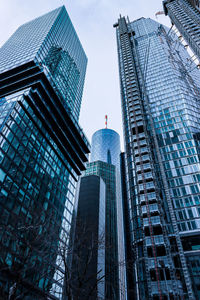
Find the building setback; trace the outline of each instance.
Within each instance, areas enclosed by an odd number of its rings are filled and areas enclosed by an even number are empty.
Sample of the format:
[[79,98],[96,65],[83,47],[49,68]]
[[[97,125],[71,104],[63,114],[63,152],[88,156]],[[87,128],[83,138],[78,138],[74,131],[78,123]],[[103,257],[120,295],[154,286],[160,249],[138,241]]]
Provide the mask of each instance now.
[[74,202],[74,192],[78,176],[85,168],[85,164],[89,150],[89,144],[77,122],[79,114],[87,61],[86,56],[66,10],[63,6],[21,26],[0,49],[0,158],[0,196],[1,226],[0,242],[1,254],[0,291],[5,299],[10,292],[21,294],[21,298],[38,299],[45,296],[49,299],[62,299],[65,269],[58,259],[59,238],[64,236],[67,246]]
[[134,299],[199,299],[200,295],[198,268],[200,264],[200,189],[199,185],[200,173],[199,148],[199,131],[200,127],[199,110],[199,72],[192,62],[192,71],[188,74],[186,67],[189,57],[184,47],[178,40],[176,34],[166,35],[169,29],[150,19],[142,18],[132,22],[121,16],[114,26],[116,28],[121,92],[121,99],[125,147],[125,161],[127,173],[127,203],[129,208],[131,239],[133,258],[133,274],[135,294]]
[[171,20],[172,24],[174,24],[179,31],[180,33],[191,48],[194,53],[198,58],[200,61],[200,4],[198,0],[165,0],[164,2],[163,0],[163,5],[165,14],[168,15]]

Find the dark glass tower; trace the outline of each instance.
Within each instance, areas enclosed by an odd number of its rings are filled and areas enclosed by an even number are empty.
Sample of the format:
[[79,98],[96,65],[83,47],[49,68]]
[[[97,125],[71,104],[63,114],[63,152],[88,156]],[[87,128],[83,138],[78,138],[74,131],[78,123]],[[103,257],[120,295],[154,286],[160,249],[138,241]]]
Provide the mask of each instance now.
[[17,294],[22,293],[23,300],[27,294],[33,299],[38,299],[43,296],[53,299],[61,299],[64,279],[64,265],[59,263],[57,251],[60,245],[59,236],[68,240],[71,223],[74,200],[74,193],[78,176],[85,167],[89,150],[89,144],[77,122],[79,114],[87,59],[64,6],[21,26],[4,45],[0,50],[0,158],[0,194],[1,228],[0,232],[1,264],[4,268],[0,275],[0,285],[6,297],[17,285]]
[[106,188],[103,179],[96,175],[90,175],[88,176],[83,176],[80,180],[80,184],[77,191],[77,204],[75,225],[73,241],[73,252],[71,278],[73,279],[70,281],[72,293],[75,299],[87,300],[88,299],[94,300],[99,299],[105,299],[105,220],[106,209],[105,211]]
[[91,162],[87,164],[87,168],[84,175],[94,174],[100,176],[104,181],[106,185],[106,264],[105,269],[106,277],[105,279],[106,299],[126,299],[126,281],[125,266],[124,243],[123,218],[121,190],[120,173],[120,137],[114,130],[108,129],[102,129],[95,132],[92,137],[91,154]]
[[105,183],[106,187],[106,218],[105,222],[106,226],[105,230],[106,240],[106,245],[105,252],[106,250],[105,256],[106,254],[105,263],[105,299],[114,299],[119,300],[119,270],[118,247],[118,242],[117,221],[116,186],[116,179],[115,166],[101,161],[92,162],[87,164],[87,168],[84,175],[90,175],[94,174],[102,178]]
[[165,14],[168,15],[171,20],[172,24],[174,24],[186,41],[193,51],[194,53],[198,58],[200,61],[200,4],[199,0],[164,0],[163,3]]
[[184,47],[177,39],[175,34],[167,35],[168,29],[150,19],[141,18],[133,22],[121,17],[115,25],[117,36],[122,107],[125,146],[125,162],[127,173],[127,204],[129,208],[130,228],[133,257],[133,274],[135,294],[135,299],[199,299],[199,278],[197,269],[200,262],[200,242],[199,238],[200,230],[200,215],[199,208],[200,194],[199,179],[200,174],[199,145],[199,132],[200,128],[199,109],[199,72],[193,62],[193,69],[188,73],[186,67],[189,57]]

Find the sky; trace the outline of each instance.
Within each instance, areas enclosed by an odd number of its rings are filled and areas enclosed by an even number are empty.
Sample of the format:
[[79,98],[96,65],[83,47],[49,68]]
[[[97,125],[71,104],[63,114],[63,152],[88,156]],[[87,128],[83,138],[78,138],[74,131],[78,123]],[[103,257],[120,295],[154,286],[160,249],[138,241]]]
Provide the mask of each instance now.
[[0,47],[20,25],[62,5],[65,5],[74,26],[88,58],[88,63],[80,117],[80,124],[90,142],[93,133],[97,130],[105,127],[105,115],[108,115],[108,128],[113,129],[119,133],[121,137],[121,147],[123,151],[123,136],[121,110],[119,79],[115,29],[113,28],[113,24],[117,22],[119,15],[128,16],[131,22],[140,17],[149,17],[157,21],[170,27],[171,26],[168,17],[162,15],[155,19],[155,13],[162,10],[162,0],[64,0],[0,0],[0,9],[1,13],[0,24]]

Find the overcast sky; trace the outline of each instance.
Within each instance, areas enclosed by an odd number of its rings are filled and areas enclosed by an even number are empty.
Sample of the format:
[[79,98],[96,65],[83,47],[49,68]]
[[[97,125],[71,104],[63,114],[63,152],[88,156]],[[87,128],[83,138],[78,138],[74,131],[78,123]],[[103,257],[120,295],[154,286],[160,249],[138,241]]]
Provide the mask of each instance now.
[[[149,17],[155,19],[155,12],[162,10],[162,0],[0,0],[0,10],[1,14],[0,23],[0,46],[4,43],[17,28],[22,24],[51,10],[64,4],[75,28],[88,58],[88,64],[84,91],[80,119],[80,124],[90,141],[93,133],[97,130],[103,128],[105,122],[104,118],[107,113],[108,116],[108,127],[117,131],[121,137],[121,143],[123,143],[121,115],[120,97],[118,67],[116,41],[115,31],[112,25],[117,22],[119,15],[129,16],[130,22],[141,17]],[[168,17],[163,16],[159,16],[157,21],[166,25],[171,26]]]

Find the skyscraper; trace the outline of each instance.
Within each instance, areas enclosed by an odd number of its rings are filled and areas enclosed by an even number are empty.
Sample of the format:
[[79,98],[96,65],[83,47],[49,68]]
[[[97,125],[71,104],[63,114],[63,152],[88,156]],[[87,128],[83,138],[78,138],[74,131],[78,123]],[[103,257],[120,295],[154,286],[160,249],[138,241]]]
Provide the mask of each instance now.
[[167,35],[169,29],[150,19],[141,18],[133,22],[121,17],[114,26],[116,28],[119,65],[124,136],[125,140],[125,161],[127,169],[127,198],[129,210],[131,238],[133,257],[133,273],[135,292],[135,299],[199,299],[199,277],[197,269],[200,264],[200,243],[199,239],[200,229],[200,193],[199,180],[200,172],[199,149],[199,131],[200,127],[199,106],[200,91],[199,86],[199,72],[194,63],[190,73],[186,67],[189,56],[175,34]]
[[30,68],[34,62],[42,65],[47,75],[47,77],[54,87],[54,89],[63,99],[64,104],[66,103],[77,120],[79,115],[84,82],[87,63],[87,58],[75,30],[67,12],[64,6],[50,12],[42,17],[39,17],[19,27],[16,31],[2,47],[0,54],[0,72],[3,73],[14,68],[24,65]]
[[100,176],[104,181],[106,185],[106,262],[105,271],[106,299],[126,299],[126,284],[125,267],[124,244],[123,218],[121,190],[120,173],[120,139],[118,134],[113,130],[107,128],[96,131],[93,135],[91,149],[91,162],[87,164],[87,168],[84,175],[94,174]]
[[120,164],[120,138],[118,134],[113,130],[106,128],[107,129],[102,129],[95,132],[92,137],[91,150],[91,157],[90,161],[92,162],[100,160],[101,161],[114,165],[119,168]]
[[84,80],[87,62],[86,56],[66,10],[63,6],[21,26],[3,46],[0,50],[0,125],[1,145],[0,180],[1,188],[0,192],[1,226],[0,242],[1,252],[1,265],[3,269],[0,275],[0,285],[7,296],[11,291],[20,294],[23,299],[27,294],[34,299],[48,295],[49,299],[61,299],[65,273],[64,264],[59,261],[57,253],[60,243],[59,239],[64,236],[68,244],[74,200],[74,193],[78,177],[85,168],[85,164],[89,150],[89,144],[77,121],[79,114]]
[[193,51],[194,53],[198,58],[200,61],[200,4],[199,0],[165,0],[164,2],[163,0],[164,11],[166,15],[168,15],[171,20],[172,24],[174,24],[186,41]]
[[94,300],[99,299],[105,299],[105,220],[105,203],[106,193],[104,180],[96,175],[82,176],[77,191],[77,204],[75,226],[73,240],[72,264],[70,285],[72,294],[75,299],[87,300],[88,299]]

